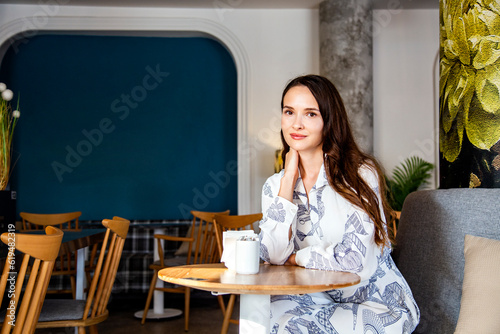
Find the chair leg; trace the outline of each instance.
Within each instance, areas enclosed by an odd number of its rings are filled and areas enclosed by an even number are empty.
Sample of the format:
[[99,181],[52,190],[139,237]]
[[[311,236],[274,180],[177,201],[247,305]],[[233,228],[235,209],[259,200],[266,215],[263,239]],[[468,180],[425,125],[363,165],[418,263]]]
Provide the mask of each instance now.
[[225,303],[224,302],[223,295],[217,295],[218,302],[220,307],[223,314],[224,315],[225,315],[226,309]]
[[[73,299],[76,299],[76,280],[75,276],[71,275],[70,278],[71,287],[72,295]],[[89,281],[87,281],[87,284],[90,284]]]
[[190,295],[191,289],[187,287],[185,289],[185,311],[184,309],[185,315],[185,331],[188,331],[189,329],[189,319],[190,301]]
[[98,330],[96,325],[93,325],[89,327],[89,330],[90,334],[98,334]]
[[152,278],[148,295],[146,302],[145,308],[143,312],[143,316],[141,322],[142,326],[144,324],[146,319],[150,304],[152,299],[153,293],[155,289],[157,278],[157,271],[155,270]]
[[86,330],[85,327],[78,327],[78,334],[86,334]]
[[85,276],[86,274],[87,283],[90,284],[89,281],[90,283],[92,279],[92,275],[91,277],[90,271],[86,271]]
[[233,311],[236,295],[232,294],[231,294],[228,302],[224,316],[223,325],[222,324],[221,334],[226,334],[228,330],[229,324]]

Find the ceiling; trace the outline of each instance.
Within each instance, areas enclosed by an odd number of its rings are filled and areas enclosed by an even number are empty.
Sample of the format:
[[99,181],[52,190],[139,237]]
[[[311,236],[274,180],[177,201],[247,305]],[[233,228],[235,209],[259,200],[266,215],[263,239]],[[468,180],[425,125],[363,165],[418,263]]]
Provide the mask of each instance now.
[[[267,8],[271,9],[300,8],[317,8],[323,0],[141,0],[70,0],[67,5],[78,6],[106,6],[129,7],[144,7],[199,8],[213,8],[219,6],[223,8],[227,7],[232,8]],[[430,9],[439,8],[439,0],[374,0],[374,9],[389,9],[389,6],[397,8],[394,9]],[[0,3],[17,4],[29,4],[36,5],[40,4],[40,0],[0,0]],[[339,1],[351,1],[349,0],[336,0]]]

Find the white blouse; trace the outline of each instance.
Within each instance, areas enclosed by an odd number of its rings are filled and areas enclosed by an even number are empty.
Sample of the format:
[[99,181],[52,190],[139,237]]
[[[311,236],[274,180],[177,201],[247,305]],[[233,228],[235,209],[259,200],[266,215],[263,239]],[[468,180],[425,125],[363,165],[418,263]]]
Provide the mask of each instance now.
[[[284,264],[290,255],[295,251],[297,264],[307,268],[353,272],[361,276],[361,282],[354,286],[323,293],[328,308],[334,309],[343,303],[353,303],[358,305],[352,308],[354,326],[352,323],[346,327],[354,334],[353,327],[359,327],[361,332],[374,326],[373,321],[368,324],[363,324],[356,320],[360,309],[368,308],[371,313],[378,314],[395,312],[392,316],[401,320],[382,325],[387,333],[391,332],[389,327],[398,328],[394,333],[402,333],[401,326],[409,330],[415,328],[419,319],[419,312],[409,287],[390,257],[390,244],[383,247],[377,245],[374,241],[374,224],[366,213],[360,208],[350,203],[334,190],[328,183],[324,166],[322,166],[316,182],[307,196],[302,180],[299,175],[293,194],[293,203],[278,195],[283,171],[270,177],[263,186],[262,197],[262,206],[263,218],[260,223],[261,253],[262,259],[273,264]],[[361,176],[380,198],[377,174],[367,166],[362,166],[360,172]],[[277,311],[273,316],[277,325],[290,326],[291,317],[286,310],[298,307],[291,299],[287,301],[281,296],[280,303],[288,302],[290,305],[281,309],[285,310],[283,316],[285,320],[276,319]],[[338,321],[334,321],[334,312],[330,310],[332,314],[330,324],[336,331],[343,326]],[[333,294],[341,297],[334,300],[329,299]],[[341,322],[350,322],[344,315]],[[291,226],[292,238],[288,240]],[[310,303],[315,305],[314,299]]]

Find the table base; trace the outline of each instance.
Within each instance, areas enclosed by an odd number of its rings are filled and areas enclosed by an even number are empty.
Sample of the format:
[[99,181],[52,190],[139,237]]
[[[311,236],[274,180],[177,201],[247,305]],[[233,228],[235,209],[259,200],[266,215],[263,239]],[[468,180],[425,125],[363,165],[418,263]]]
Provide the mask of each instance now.
[[[152,309],[149,310],[146,319],[160,319],[171,318],[179,316],[183,314],[181,310],[169,308],[165,308],[162,313],[157,313]],[[138,311],[133,314],[137,318],[142,319],[144,311]]]

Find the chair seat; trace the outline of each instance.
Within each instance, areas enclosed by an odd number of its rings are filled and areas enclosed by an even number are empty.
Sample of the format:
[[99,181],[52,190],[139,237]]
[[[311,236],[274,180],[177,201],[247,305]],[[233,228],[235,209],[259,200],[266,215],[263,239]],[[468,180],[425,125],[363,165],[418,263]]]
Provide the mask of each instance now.
[[39,318],[39,322],[57,321],[64,320],[76,320],[82,318],[86,302],[86,300],[64,299],[46,299],[44,302],[41,313]]

